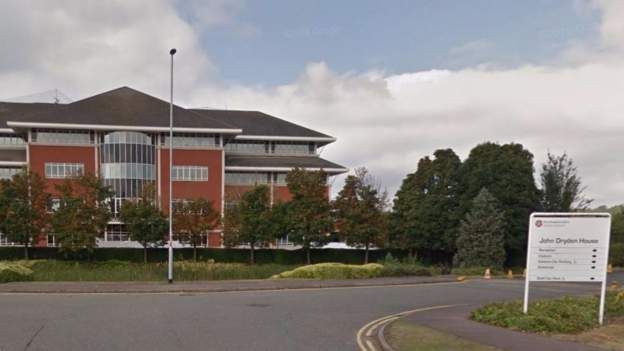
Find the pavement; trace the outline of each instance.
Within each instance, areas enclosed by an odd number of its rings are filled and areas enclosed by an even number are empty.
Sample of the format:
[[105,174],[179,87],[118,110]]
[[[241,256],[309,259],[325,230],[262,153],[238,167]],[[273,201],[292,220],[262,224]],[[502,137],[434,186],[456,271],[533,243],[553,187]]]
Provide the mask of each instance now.
[[348,287],[405,285],[450,282],[455,282],[457,277],[450,275],[445,276],[423,277],[416,276],[408,277],[389,277],[364,279],[323,280],[305,279],[279,279],[245,280],[199,281],[176,282],[172,284],[165,282],[19,282],[0,284],[0,293],[126,293],[199,293],[237,291],[250,291],[296,289],[310,289]]
[[[519,280],[472,280],[466,282],[365,286],[210,292],[128,293],[56,293],[52,294],[5,292],[0,294],[0,351],[25,350],[104,350],[108,351],[121,350],[303,350],[359,350],[355,334],[366,324],[381,317],[409,310],[429,308],[433,306],[465,304],[475,305],[522,298],[523,282]],[[599,292],[599,284],[563,284],[546,283],[533,285],[531,298],[557,297],[566,294],[586,294]]]

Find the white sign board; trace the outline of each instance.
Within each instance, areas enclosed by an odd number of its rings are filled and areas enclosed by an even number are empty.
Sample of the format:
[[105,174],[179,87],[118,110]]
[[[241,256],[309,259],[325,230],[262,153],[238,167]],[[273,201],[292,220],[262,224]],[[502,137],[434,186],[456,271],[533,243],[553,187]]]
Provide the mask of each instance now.
[[536,281],[601,282],[605,277],[607,266],[610,226],[610,218],[606,216],[567,216],[549,217],[545,215],[536,215],[531,217],[529,236],[527,275],[530,281]]
[[[603,290],[606,286],[611,220],[609,213],[533,213],[530,218],[529,229],[525,294],[525,304],[524,309],[526,314],[528,304],[528,294],[529,282],[602,282]],[[602,311],[599,318],[602,322]]]

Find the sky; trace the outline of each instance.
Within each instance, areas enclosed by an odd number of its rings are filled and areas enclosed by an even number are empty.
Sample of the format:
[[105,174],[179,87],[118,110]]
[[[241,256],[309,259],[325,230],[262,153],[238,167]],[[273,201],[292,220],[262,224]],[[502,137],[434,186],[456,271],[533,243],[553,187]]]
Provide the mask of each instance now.
[[[464,160],[473,146],[486,141],[521,143],[534,154],[537,172],[548,152],[571,155],[595,205],[624,204],[624,98],[624,2],[616,0],[515,0],[329,1],[246,0],[27,1],[7,0],[0,15],[0,101],[56,89],[75,100],[124,85],[161,97],[167,98],[169,49],[176,46],[175,99],[182,106],[260,110],[338,137],[338,141],[325,147],[320,156],[352,168],[366,166],[392,195],[407,173],[415,171],[418,160],[440,148],[453,148]],[[335,179],[333,192],[338,192],[343,176]],[[49,94],[37,94],[36,99],[50,98]]]

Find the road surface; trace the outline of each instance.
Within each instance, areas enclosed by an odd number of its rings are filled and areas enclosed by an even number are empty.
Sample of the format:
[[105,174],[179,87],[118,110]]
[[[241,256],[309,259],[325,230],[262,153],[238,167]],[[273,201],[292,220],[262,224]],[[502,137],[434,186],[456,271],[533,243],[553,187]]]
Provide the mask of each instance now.
[[[383,316],[407,310],[439,305],[488,302],[522,297],[523,280],[476,280],[462,283],[450,283],[403,286],[209,293],[199,294],[0,294],[0,351],[27,350],[299,350],[358,350],[355,336],[358,329],[370,321]],[[536,284],[532,292],[533,297],[559,296],[563,294],[599,292],[599,285]]]

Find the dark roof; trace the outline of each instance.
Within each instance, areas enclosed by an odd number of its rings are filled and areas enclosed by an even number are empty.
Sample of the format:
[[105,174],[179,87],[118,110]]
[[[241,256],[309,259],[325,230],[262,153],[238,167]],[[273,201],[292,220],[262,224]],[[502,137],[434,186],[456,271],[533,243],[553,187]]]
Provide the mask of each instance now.
[[[301,167],[306,168],[340,169],[344,169],[346,172],[346,168],[337,164],[315,156],[250,156],[228,155],[226,153],[225,162],[226,167],[264,167],[287,168]],[[333,173],[343,173],[341,172],[330,172]]]
[[243,130],[242,135],[259,136],[277,136],[302,137],[333,138],[330,136],[287,121],[258,111],[222,110],[196,109],[191,109],[204,116],[226,123],[233,125]]
[[[64,123],[79,124],[125,126],[169,127],[169,103],[165,101],[128,87],[123,87],[65,105],[58,105],[53,108],[47,108],[37,112],[23,115],[18,117],[8,116],[7,121],[46,123]],[[201,115],[190,110],[174,105],[175,127],[186,128],[233,129],[239,129],[229,124]]]
[[[16,103],[0,102],[0,128],[7,128],[6,121],[34,123],[100,125],[139,127],[169,127],[169,103],[165,101],[128,87],[122,87],[68,104],[34,103]],[[188,109],[174,105],[174,118],[175,128],[236,129],[242,130],[242,136],[266,136],[302,139],[309,138],[322,138],[321,143],[333,142],[333,137],[258,111],[221,110],[203,109]]]
[[26,150],[24,149],[0,149],[0,162],[2,161],[17,162],[25,162],[26,160]]
[[0,128],[8,128],[6,124],[6,120],[22,120],[25,116],[30,115],[35,113],[39,113],[56,109],[63,105],[51,103],[22,103],[4,102],[0,102]]

